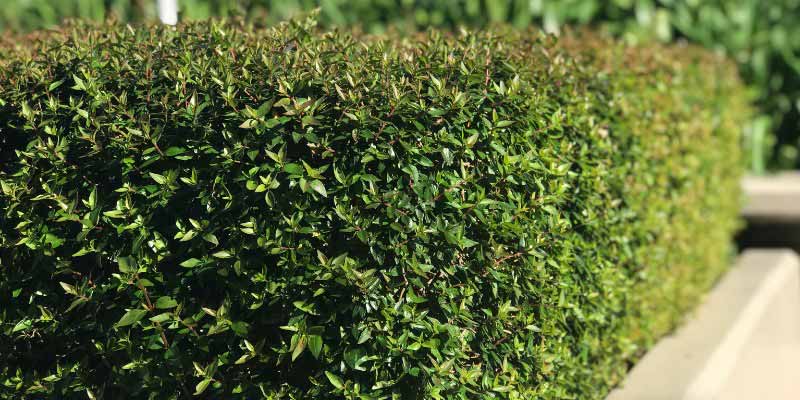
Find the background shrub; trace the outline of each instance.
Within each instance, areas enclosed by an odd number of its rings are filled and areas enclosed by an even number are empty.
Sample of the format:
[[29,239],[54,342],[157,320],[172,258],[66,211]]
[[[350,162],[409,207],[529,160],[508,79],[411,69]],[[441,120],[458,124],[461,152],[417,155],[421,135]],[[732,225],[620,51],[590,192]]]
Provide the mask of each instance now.
[[505,30],[445,35],[436,32],[407,38],[353,36],[339,32],[319,32],[307,21],[265,30],[209,22],[178,27],[78,26],[40,36],[34,46],[6,50],[0,66],[0,211],[0,396],[6,398],[348,398],[352,399],[601,398],[648,345],[674,326],[725,268],[738,205],[739,131],[748,113],[734,69],[726,60],[691,47],[629,47],[588,33],[561,39]]

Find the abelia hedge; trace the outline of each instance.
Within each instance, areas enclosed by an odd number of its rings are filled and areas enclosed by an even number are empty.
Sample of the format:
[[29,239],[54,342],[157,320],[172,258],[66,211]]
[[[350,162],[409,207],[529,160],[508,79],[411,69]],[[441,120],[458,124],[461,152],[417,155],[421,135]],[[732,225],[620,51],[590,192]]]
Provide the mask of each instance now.
[[465,399],[602,398],[651,343],[676,326],[727,266],[738,207],[739,134],[749,112],[734,66],[718,56],[687,46],[632,47],[589,33],[555,37],[505,30],[394,37],[319,31],[311,21],[297,21],[266,30],[216,22],[171,26],[75,25],[40,35],[26,45],[5,44],[0,73],[0,399],[134,399]]

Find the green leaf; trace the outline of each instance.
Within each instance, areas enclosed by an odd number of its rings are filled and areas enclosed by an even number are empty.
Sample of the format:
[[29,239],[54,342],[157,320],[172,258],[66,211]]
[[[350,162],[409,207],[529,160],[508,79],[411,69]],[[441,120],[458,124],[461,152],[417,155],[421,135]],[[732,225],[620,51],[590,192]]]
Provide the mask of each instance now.
[[163,309],[167,309],[176,307],[178,304],[175,300],[168,296],[163,296],[158,298],[155,304],[156,308]]
[[12,334],[17,332],[26,330],[32,327],[32,320],[26,318],[20,321],[16,324],[12,330]]
[[103,215],[108,217],[111,218],[124,218],[124,216],[125,216],[121,210],[113,210],[109,211],[103,212]]
[[196,385],[196,390],[193,395],[199,395],[203,393],[207,388],[212,381],[212,379],[210,378],[205,378]]
[[152,179],[157,183],[162,185],[166,183],[167,181],[166,177],[165,177],[162,175],[151,172],[149,174]]
[[67,313],[74,309],[80,305],[85,303],[88,302],[88,298],[84,297],[77,297],[70,303],[69,307],[63,312]]
[[87,203],[88,207],[90,210],[94,210],[96,206],[97,198],[97,186],[95,185],[89,196],[88,202]]
[[187,268],[193,268],[203,263],[204,262],[200,260],[195,258],[190,258],[180,263],[180,266]]
[[126,256],[124,257],[118,257],[117,262],[118,260],[119,270],[124,273],[131,273],[136,272],[137,268],[137,263],[132,257]]
[[310,182],[310,184],[311,188],[324,197],[327,197],[327,193],[326,189],[324,185],[321,181],[317,180],[314,180]]
[[291,175],[293,175],[302,176],[303,174],[304,168],[300,165],[293,163],[288,163],[284,165],[284,171],[285,171]]
[[304,350],[306,345],[306,337],[304,336],[300,336],[291,357],[292,361],[295,361]]
[[233,257],[233,253],[232,255],[230,252],[223,250],[221,251],[219,251],[212,254],[213,257],[218,258],[225,259]]
[[244,364],[246,362],[251,358],[252,358],[252,355],[250,354],[244,354],[238,358],[234,363],[236,365]]
[[469,248],[474,246],[478,244],[478,242],[463,237],[459,239],[458,244],[459,244],[461,248]]
[[293,304],[296,308],[307,313],[314,314],[313,310],[313,306],[308,304],[304,301],[300,300],[296,301],[294,301]]
[[340,389],[340,390],[344,388],[341,378],[334,374],[328,371],[325,371],[325,374],[329,381],[335,388]]
[[78,294],[75,287],[73,285],[65,283],[66,282],[59,282],[59,283],[66,293],[74,295],[76,295]]
[[272,108],[275,99],[271,99],[261,104],[257,110],[257,115],[260,117],[264,117]]
[[48,91],[51,91],[57,88],[62,85],[65,81],[64,79],[51,83],[48,87]]
[[321,336],[317,335],[308,335],[308,346],[310,351],[317,360],[322,349],[323,343]]
[[208,233],[206,234],[204,234],[203,237],[204,240],[217,246],[219,245],[219,242],[217,238],[214,234]]
[[320,179],[321,175],[319,171],[311,166],[303,160],[302,163],[306,171],[306,172],[310,177]]
[[496,125],[494,125],[498,128],[502,128],[507,127],[513,124],[515,122],[513,121],[508,120],[504,120],[502,121],[498,121]]
[[163,153],[167,156],[176,156],[182,154],[187,150],[181,147],[170,147]]
[[267,128],[274,128],[274,127],[279,125],[284,122],[280,119],[276,118],[273,118],[266,120],[266,124]]
[[148,312],[147,310],[139,309],[131,309],[124,314],[121,319],[117,322],[115,326],[117,328],[131,325],[137,322],[143,318]]
[[273,160],[278,163],[283,163],[283,157],[282,152],[276,153],[273,152],[269,150],[265,150],[266,154]]
[[235,321],[230,324],[231,329],[238,335],[242,337],[246,337],[248,333],[250,328],[249,324],[243,321]]
[[173,313],[169,312],[164,312],[148,319],[153,322],[160,323],[164,322],[170,319]]
[[467,147],[471,148],[472,147],[476,144],[480,134],[476,133],[467,138],[465,143]]
[[370,329],[366,329],[361,332],[361,333],[357,342],[357,344],[362,344],[371,339],[371,331]]
[[417,162],[421,165],[425,167],[433,167],[434,165],[434,163],[427,157],[423,156],[419,156],[417,159]]
[[197,231],[193,230],[190,230],[183,234],[183,235],[180,240],[181,241],[183,242],[188,241],[192,239],[197,235]]
[[238,126],[241,128],[246,129],[251,129],[257,126],[258,122],[257,120],[253,119],[248,119]]
[[75,83],[75,84],[72,88],[76,90],[85,90],[85,85],[83,80],[76,75],[72,74],[73,79]]

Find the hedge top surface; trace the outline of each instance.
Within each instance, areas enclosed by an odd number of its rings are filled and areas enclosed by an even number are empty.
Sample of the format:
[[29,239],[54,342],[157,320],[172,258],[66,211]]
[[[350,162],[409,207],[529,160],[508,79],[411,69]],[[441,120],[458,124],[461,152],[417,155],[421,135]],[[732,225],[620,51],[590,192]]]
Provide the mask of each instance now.
[[343,32],[316,32],[310,20],[261,31],[218,23],[198,23],[179,27],[77,26],[47,35],[30,49],[8,49],[0,67],[0,211],[0,395],[4,398],[298,398],[333,399],[601,398],[649,343],[672,327],[724,268],[737,205],[739,123],[747,115],[734,69],[721,59],[692,48],[627,48],[602,39],[562,40],[532,34],[500,31],[396,38],[355,38]]

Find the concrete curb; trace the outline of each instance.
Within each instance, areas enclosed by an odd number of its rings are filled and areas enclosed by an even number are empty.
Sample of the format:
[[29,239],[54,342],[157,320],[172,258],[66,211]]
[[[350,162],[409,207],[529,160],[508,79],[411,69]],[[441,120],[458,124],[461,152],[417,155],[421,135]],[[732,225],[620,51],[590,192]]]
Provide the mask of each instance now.
[[784,172],[778,174],[766,176],[747,176],[742,179],[741,185],[745,195],[745,205],[741,214],[748,220],[760,222],[800,223],[800,173],[794,172]]
[[606,400],[696,400],[765,398],[778,400],[800,398],[800,288],[800,260],[793,251],[782,249],[773,250],[755,249],[745,251],[733,267],[712,291],[690,320],[673,334],[662,339],[635,366],[621,386],[608,396]]
[[745,201],[741,214],[747,221],[746,229],[737,234],[737,241],[740,248],[769,247],[769,248],[784,247],[791,248],[800,253],[800,173],[790,171],[767,176],[747,176],[741,181],[741,186],[744,193]]

